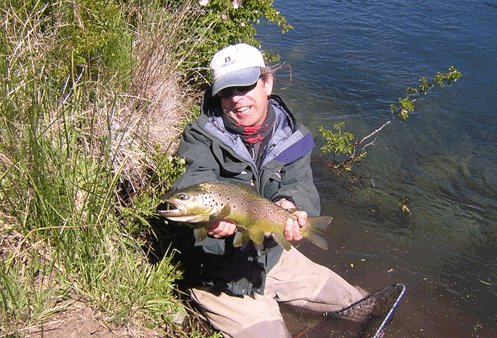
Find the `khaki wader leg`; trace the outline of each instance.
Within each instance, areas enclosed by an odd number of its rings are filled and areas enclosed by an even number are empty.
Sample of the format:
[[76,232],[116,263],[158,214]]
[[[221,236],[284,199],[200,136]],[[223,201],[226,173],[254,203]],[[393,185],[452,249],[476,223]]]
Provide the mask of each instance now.
[[209,287],[203,287],[190,289],[192,299],[200,305],[203,313],[207,318],[213,327],[223,332],[225,337],[246,338],[274,337],[277,338],[282,337],[286,338],[291,336],[285,325],[277,303],[273,298],[257,294],[253,297],[249,296],[239,297],[221,293],[217,295],[211,292]]
[[327,312],[341,310],[364,297],[359,291],[331,270],[323,266],[316,264],[292,247],[291,251],[285,251],[276,265],[267,275],[264,295],[255,294],[251,296],[238,297],[223,293],[217,295],[211,292],[209,287],[193,288],[191,292],[192,299],[201,306],[202,311],[212,325],[227,337],[244,338],[268,337],[275,338],[287,338],[291,336],[285,325],[284,321],[279,309],[278,302],[282,302],[317,312]]
[[293,248],[289,251],[285,251],[276,265],[267,275],[265,292],[267,295],[272,294],[278,302],[283,302],[298,307],[318,312],[327,312],[340,310],[365,297],[361,292],[338,275],[329,269],[313,262],[302,254],[297,249]]

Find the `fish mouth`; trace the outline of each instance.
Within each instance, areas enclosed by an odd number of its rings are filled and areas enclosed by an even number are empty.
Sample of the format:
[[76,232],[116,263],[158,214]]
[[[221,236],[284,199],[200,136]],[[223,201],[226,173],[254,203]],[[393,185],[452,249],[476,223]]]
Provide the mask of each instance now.
[[180,217],[186,214],[186,209],[184,205],[177,203],[172,202],[174,201],[168,200],[164,200],[164,203],[160,205],[160,209],[158,209],[158,213],[162,216],[168,218]]
[[174,202],[170,200],[164,200],[164,203],[159,206],[157,212],[163,217],[169,220],[174,222],[191,223],[196,223],[201,222],[202,218],[195,214],[190,213],[187,209],[186,206],[178,202]]

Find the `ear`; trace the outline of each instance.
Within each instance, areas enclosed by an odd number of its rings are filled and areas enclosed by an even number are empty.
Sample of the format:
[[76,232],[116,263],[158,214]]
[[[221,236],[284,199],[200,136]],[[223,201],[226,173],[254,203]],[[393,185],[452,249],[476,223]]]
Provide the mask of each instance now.
[[267,96],[270,96],[272,94],[273,84],[273,75],[271,74],[267,74],[267,77],[265,82],[264,83],[265,88],[267,93]]

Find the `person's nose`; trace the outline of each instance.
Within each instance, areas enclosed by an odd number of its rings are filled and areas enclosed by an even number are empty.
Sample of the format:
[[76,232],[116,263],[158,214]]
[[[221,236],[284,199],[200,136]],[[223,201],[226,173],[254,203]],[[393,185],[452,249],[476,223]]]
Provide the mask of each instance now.
[[235,89],[233,92],[232,99],[234,103],[235,103],[239,102],[245,95],[247,93],[243,91],[239,91]]

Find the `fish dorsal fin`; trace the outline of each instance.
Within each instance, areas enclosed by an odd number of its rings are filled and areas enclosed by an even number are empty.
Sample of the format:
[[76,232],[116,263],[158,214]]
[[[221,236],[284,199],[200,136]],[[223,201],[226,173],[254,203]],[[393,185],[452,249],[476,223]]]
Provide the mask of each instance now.
[[250,238],[248,233],[246,230],[242,230],[238,232],[235,235],[233,242],[233,246],[235,247],[239,247],[245,245]]
[[198,228],[194,229],[194,234],[196,241],[196,242],[200,242],[204,240],[207,236],[208,232],[207,233],[207,229],[202,227],[203,228]]
[[283,233],[273,233],[273,239],[281,246],[287,251],[291,249],[291,244],[286,238]]

